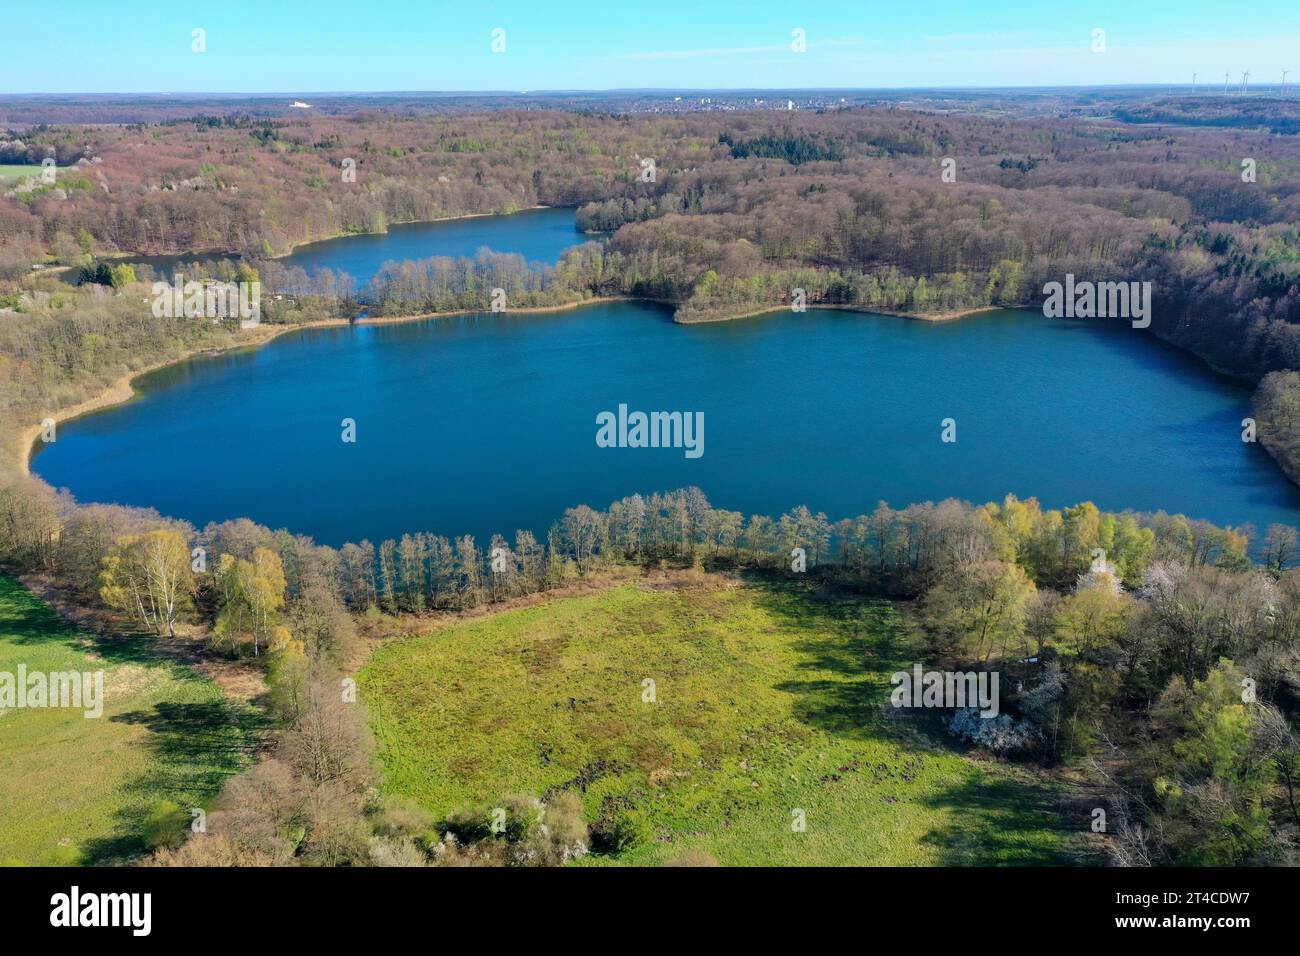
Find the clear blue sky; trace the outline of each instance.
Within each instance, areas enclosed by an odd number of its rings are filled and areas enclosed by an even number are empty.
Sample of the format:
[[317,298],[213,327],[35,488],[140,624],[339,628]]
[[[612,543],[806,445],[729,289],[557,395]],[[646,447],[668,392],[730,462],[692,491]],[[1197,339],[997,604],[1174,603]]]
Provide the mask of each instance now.
[[[976,0],[868,0],[811,3],[701,0],[534,0],[499,3],[434,0],[224,0],[181,4],[171,0],[12,0],[0,16],[0,92],[271,92],[601,89],[634,87],[733,88],[1074,85],[1189,82],[1194,70],[1205,83],[1250,69],[1252,82],[1277,83],[1284,67],[1300,82],[1300,0],[1130,0],[987,2]],[[806,30],[807,52],[798,55],[790,50],[794,28]],[[192,30],[206,31],[206,53],[192,53]],[[493,29],[505,29],[505,53],[491,52]],[[1093,29],[1105,30],[1106,52],[1092,53]]]

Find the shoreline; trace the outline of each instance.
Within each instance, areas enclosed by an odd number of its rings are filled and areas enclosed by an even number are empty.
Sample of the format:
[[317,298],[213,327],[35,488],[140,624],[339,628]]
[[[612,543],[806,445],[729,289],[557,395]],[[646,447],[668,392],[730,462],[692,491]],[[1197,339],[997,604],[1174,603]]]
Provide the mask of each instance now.
[[[517,215],[522,212],[558,208],[578,208],[538,204],[518,209],[512,213],[497,212],[471,213],[433,218],[391,222],[383,232],[339,232],[324,236],[292,242],[286,252],[264,257],[272,261],[284,259],[296,253],[300,248],[314,244],[349,238],[388,235],[390,227],[413,226],[485,218]],[[242,254],[229,250],[203,250],[174,253],[142,253],[122,252],[95,257],[95,261],[128,262],[133,259],[168,258],[195,261],[222,259],[245,259]],[[66,268],[70,267],[46,266],[47,269]]]
[[[818,304],[808,304],[808,309],[830,310],[889,316],[937,323],[953,321],[979,314],[997,311],[1035,308],[1028,305],[1004,306],[982,306],[951,310],[946,312],[928,312],[922,313],[866,307],[847,304]],[[720,323],[779,312],[791,311],[789,305],[763,307],[733,315],[722,315],[682,320],[674,318],[676,324],[687,325]]]
[[388,223],[384,232],[341,232],[326,236],[291,243],[288,252],[266,257],[270,260],[279,260],[289,257],[305,246],[342,239],[370,236],[381,236],[389,234],[390,228],[396,226],[413,226],[467,220],[478,218],[513,216],[523,212],[555,208],[566,208],[538,204],[532,206],[519,208],[514,212],[491,212],[466,214]]
[[[460,315],[493,314],[485,310],[462,309],[450,311],[420,314],[352,319],[325,319],[293,324],[258,326],[266,331],[219,348],[207,347],[188,350],[177,356],[156,362],[121,376],[93,397],[50,413],[46,417],[53,419],[56,426],[132,400],[136,396],[135,381],[155,371],[205,355],[218,355],[242,349],[257,349],[286,334],[300,330],[406,324]],[[32,476],[31,463],[36,453],[42,426],[38,422],[20,429],[16,453],[18,474]],[[585,306],[620,301],[643,301],[633,297],[606,296],[574,301],[553,306],[540,306],[509,309],[507,313],[534,314],[567,311]]]
[[[338,320],[360,326],[401,324],[461,315],[480,314],[494,315],[491,310],[477,309],[460,309],[438,312],[392,316],[367,316],[352,320]],[[549,306],[539,306],[512,308],[505,309],[501,314],[535,314],[566,311],[585,306],[613,302],[632,302],[649,301],[630,296],[595,296],[590,298]],[[293,328],[308,327],[308,324],[304,324]]]
[[[217,355],[240,349],[257,349],[288,333],[309,329],[396,325],[470,314],[493,314],[486,310],[463,309],[450,311],[396,316],[365,317],[357,319],[326,319],[287,325],[266,325],[258,327],[268,331],[222,348],[199,348],[127,373],[113,382],[95,396],[47,415],[56,426],[132,400],[137,394],[135,383],[141,377],[172,365],[176,365],[205,354]],[[942,313],[907,313],[841,305],[816,305],[810,307],[890,316],[935,322],[954,321],[968,316],[1006,308],[999,306],[988,306]],[[670,304],[633,296],[598,296],[550,306],[539,306],[507,309],[506,313],[535,314],[569,311],[586,306],[617,302],[646,302],[661,305]],[[31,463],[37,453],[42,424],[36,422],[20,430],[16,452],[18,474],[32,476]],[[674,317],[675,324],[688,325],[730,321],[788,310],[788,305],[763,308],[737,315],[681,322]]]
[[[133,384],[138,378],[168,366],[186,361],[204,353],[218,354],[240,348],[259,348],[283,334],[297,329],[339,327],[352,324],[393,324],[416,321],[441,315],[469,314],[470,309],[422,316],[401,316],[359,320],[341,319],[322,320],[279,327],[266,326],[272,333],[220,349],[194,349],[174,358],[160,361],[127,373],[113,382],[97,395],[71,406],[50,413],[47,417],[53,419],[56,426],[110,407],[130,401],[137,394]],[[31,465],[42,428],[41,423],[20,429],[16,449],[18,474],[28,477],[32,476]],[[344,233],[291,243],[289,251],[269,258],[277,260],[290,256],[301,246],[360,235],[385,235],[386,233]],[[414,225],[491,217],[509,213],[475,213],[390,224],[395,225]],[[193,252],[194,257],[243,258],[237,254],[227,251]],[[155,254],[120,253],[99,258],[110,261],[127,261],[134,255],[151,257]],[[518,211],[558,208],[537,204]],[[548,311],[553,307],[511,310],[522,312]],[[48,271],[70,271],[71,266],[51,266]],[[160,253],[155,255],[184,257],[190,253]],[[578,307],[586,302],[574,302],[554,309]],[[589,302],[608,301],[612,299],[593,299]]]
[[[178,356],[155,362],[121,376],[95,396],[51,413],[47,417],[53,420],[56,426],[110,407],[130,401],[137,394],[134,386],[137,379],[166,367],[178,364],[204,354],[218,355],[244,348],[259,348],[283,334],[297,329],[338,326],[349,324],[345,318],[282,326],[262,326],[270,332],[219,348],[206,347],[189,350]],[[31,476],[31,462],[36,453],[42,426],[38,423],[23,428],[19,433],[17,471],[24,476]]]
[[[145,375],[205,355],[219,355],[243,349],[258,349],[286,334],[313,329],[398,325],[473,314],[492,315],[488,309],[460,309],[451,311],[389,316],[322,319],[294,324],[260,326],[257,333],[222,347],[195,348],[127,373],[90,398],[47,414],[57,426],[132,400],[137,395],[136,382]],[[888,316],[925,322],[944,323],[1001,310],[1032,310],[1034,306],[984,306],[933,313],[913,313],[843,304],[817,304],[813,308]],[[507,309],[506,313],[537,314],[565,312],[592,305],[620,302],[645,303],[673,308],[674,303],[629,295],[594,296],[554,305]],[[24,477],[33,477],[32,462],[39,449],[41,423],[35,423],[20,429],[12,452],[14,472]],[[788,311],[788,305],[758,308],[739,314],[684,321],[672,317],[673,324],[686,325],[719,323]],[[1261,441],[1265,452],[1290,483],[1300,486],[1300,472],[1267,441]],[[1212,372],[1241,381],[1240,377],[1222,371],[1202,360]],[[1172,342],[1160,341],[1180,352],[1194,356]]]

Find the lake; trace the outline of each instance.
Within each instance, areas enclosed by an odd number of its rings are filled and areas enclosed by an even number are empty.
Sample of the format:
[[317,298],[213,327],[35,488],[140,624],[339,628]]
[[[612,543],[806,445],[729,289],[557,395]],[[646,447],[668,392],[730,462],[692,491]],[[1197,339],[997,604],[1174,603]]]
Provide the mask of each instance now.
[[[284,265],[301,267],[310,273],[326,268],[347,273],[356,280],[356,288],[362,289],[385,262],[444,256],[453,257],[472,256],[484,246],[500,252],[518,252],[529,262],[557,263],[566,248],[599,238],[577,230],[573,208],[533,208],[508,216],[488,216],[390,225],[386,233],[353,235],[304,244],[279,261]],[[124,257],[122,261],[150,266],[159,278],[165,280],[195,261],[212,264],[222,259],[238,259],[237,254],[191,254]],[[76,282],[76,275],[67,275],[67,281]]]
[[472,256],[481,248],[488,247],[494,251],[519,253],[529,262],[557,263],[564,249],[593,239],[576,229],[574,211],[570,208],[543,208],[527,210],[510,216],[487,216],[445,221],[392,225],[386,233],[350,236],[301,245],[281,261],[285,266],[300,266],[310,273],[326,268],[347,273],[357,279],[357,288],[362,288],[385,262],[441,256],[455,257]]
[[[626,495],[698,484],[717,507],[774,515],[802,503],[835,519],[870,511],[881,498],[896,506],[953,496],[981,503],[1013,493],[1056,507],[1090,499],[1104,509],[1168,510],[1227,524],[1300,523],[1300,494],[1261,448],[1239,440],[1251,391],[1126,324],[1054,320],[1026,311],[997,311],[946,324],[813,308],[709,325],[676,326],[667,308],[621,301],[550,313],[453,316],[400,324],[291,331],[260,349],[199,358],[142,377],[136,400],[60,426],[58,440],[35,456],[33,470],[82,500],[150,506],[198,524],[240,516],[310,535],[323,543],[396,537],[407,531],[512,535],[522,527],[542,534],[567,506],[601,506]],[[401,233],[320,243],[294,254],[359,276],[394,255],[471,254],[481,244],[551,262],[575,235],[571,209],[425,226],[426,246]],[[691,459],[682,448],[597,448],[597,415],[630,410],[704,413],[703,455]],[[955,419],[957,442],[941,442],[941,421]],[[340,440],[345,417],[356,420],[356,443]]]

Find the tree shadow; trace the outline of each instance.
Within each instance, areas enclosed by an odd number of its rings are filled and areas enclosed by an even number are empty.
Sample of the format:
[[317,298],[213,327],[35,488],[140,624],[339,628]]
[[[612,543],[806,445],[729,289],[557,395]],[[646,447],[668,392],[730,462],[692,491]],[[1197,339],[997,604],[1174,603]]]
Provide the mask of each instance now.
[[92,653],[108,663],[146,666],[176,662],[176,649],[163,645],[167,638],[160,638],[137,627],[116,624],[111,632],[95,632],[65,618],[46,600],[38,594],[29,591],[17,580],[0,573],[0,632],[7,642],[21,646],[59,644],[78,651]]
[[61,617],[48,603],[29,591],[16,579],[0,571],[0,632],[7,642],[23,645],[56,643],[79,644],[84,636],[75,626]]
[[260,748],[268,720],[259,712],[223,699],[205,702],[160,702],[149,709],[132,711],[112,716],[111,721],[145,727],[149,733],[143,744],[151,752],[147,770],[127,786],[128,799],[117,815],[114,833],[82,844],[82,863],[89,865],[105,865],[129,859],[148,850],[143,835],[145,819],[156,802],[169,799],[187,810],[202,807],[222,789],[226,780],[246,767]]
[[798,719],[836,737],[870,740],[892,733],[884,709],[889,700],[889,675],[910,665],[892,606],[887,601],[863,601],[861,594],[814,580],[793,582],[769,575],[753,579],[761,588],[758,605],[794,633],[812,633],[818,636],[795,642],[791,647],[802,656],[795,669],[810,672],[809,679],[783,681],[776,688],[795,695]]
[[[147,747],[148,759],[145,771],[123,786],[123,806],[117,811],[112,833],[86,841],[80,846],[82,864],[99,865],[125,862],[145,851],[142,823],[158,800],[169,799],[187,809],[202,806],[220,790],[227,778],[245,768],[261,745],[268,722],[261,712],[239,702],[219,697],[207,701],[165,700],[140,709],[103,717],[108,721],[143,727],[147,732],[136,746]],[[129,665],[150,670],[162,669],[185,698],[192,688],[210,688],[210,682],[185,661],[193,646],[134,630],[94,633],[63,617],[52,605],[11,577],[0,573],[0,633],[5,643],[21,648],[58,647],[95,656],[105,665]]]
[[[802,657],[795,668],[811,672],[807,680],[787,680],[776,686],[795,697],[794,714],[798,720],[841,741],[890,743],[903,755],[969,754],[970,748],[948,736],[939,711],[910,712],[902,718],[890,708],[890,675],[922,661],[891,602],[864,600],[861,594],[811,579],[796,581],[766,574],[752,579],[761,589],[760,606],[793,632],[815,634],[791,645]],[[995,773],[974,765],[962,781],[921,798],[921,805],[944,811],[953,824],[927,832],[920,842],[939,849],[941,865],[1059,865],[1095,861],[1081,858],[1086,824],[1068,825],[1060,810],[1060,795],[1049,782],[1029,779],[1032,770],[1000,765]]]
[[940,866],[992,865],[1007,866],[1057,866],[1099,861],[1082,856],[1086,824],[1070,826],[1056,808],[1058,793],[1039,783],[981,773],[961,783],[925,797],[922,802],[925,806],[946,811],[954,823],[928,832],[921,839],[921,844],[938,848]]

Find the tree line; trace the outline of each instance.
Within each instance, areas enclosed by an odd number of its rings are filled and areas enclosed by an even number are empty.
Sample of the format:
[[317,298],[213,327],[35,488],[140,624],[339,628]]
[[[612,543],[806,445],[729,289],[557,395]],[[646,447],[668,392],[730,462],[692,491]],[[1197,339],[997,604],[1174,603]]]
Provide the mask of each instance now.
[[[26,156],[45,151],[85,161],[74,175],[92,186],[0,198],[0,273],[18,279],[43,257],[81,269],[89,256],[225,250],[254,260],[273,299],[267,322],[356,315],[361,303],[381,315],[490,307],[490,289],[507,289],[507,305],[551,305],[616,293],[672,303],[682,320],[721,318],[791,305],[799,288],[807,303],[922,313],[1039,303],[1043,286],[1068,272],[1097,281],[1151,280],[1154,293],[1151,331],[1228,373],[1254,381],[1271,372],[1300,368],[1300,139],[1250,130],[1094,124],[1025,114],[1008,119],[869,108],[787,114],[770,111],[635,117],[556,111],[394,116],[204,117],[138,127],[39,127],[8,147]],[[266,260],[300,241],[384,229],[393,222],[522,209],[538,203],[576,206],[581,227],[613,234],[606,248],[571,254],[561,266],[534,269],[509,256],[393,265],[365,289],[332,272],[310,277]],[[1232,106],[1197,102],[1195,110],[1235,113]],[[343,177],[343,160],[356,160],[354,181]],[[655,176],[642,176],[644,157],[654,159]]]
[[[528,530],[480,544],[472,537],[419,533],[332,548],[242,519],[195,528],[142,509],[78,504],[33,478],[13,478],[0,490],[0,556],[9,567],[51,573],[84,600],[102,602],[165,640],[184,624],[198,622],[217,653],[265,657],[273,707],[283,724],[282,756],[233,788],[268,787],[288,800],[297,780],[321,798],[314,812],[295,795],[296,820],[320,811],[326,818],[287,843],[282,832],[256,852],[238,849],[242,824],[231,821],[231,841],[202,845],[224,860],[350,862],[438,855],[428,822],[415,809],[367,805],[369,751],[359,710],[338,706],[338,683],[358,654],[360,630],[389,615],[460,611],[554,589],[620,565],[673,565],[739,571],[906,599],[924,658],[942,667],[1000,670],[1004,681],[1003,710],[1032,729],[1009,757],[1081,766],[1101,784],[1116,821],[1110,852],[1124,863],[1278,863],[1296,829],[1300,752],[1294,719],[1300,704],[1300,593],[1295,529],[1225,528],[1175,515],[1102,512],[1090,503],[1054,510],[1014,497],[981,506],[951,500],[894,508],[882,502],[870,513],[835,521],[801,506],[779,516],[749,515],[713,507],[698,488],[622,498],[605,509],[569,508],[540,541]],[[565,858],[581,841],[526,854],[529,860]],[[192,862],[201,849],[188,844],[170,852]]]

